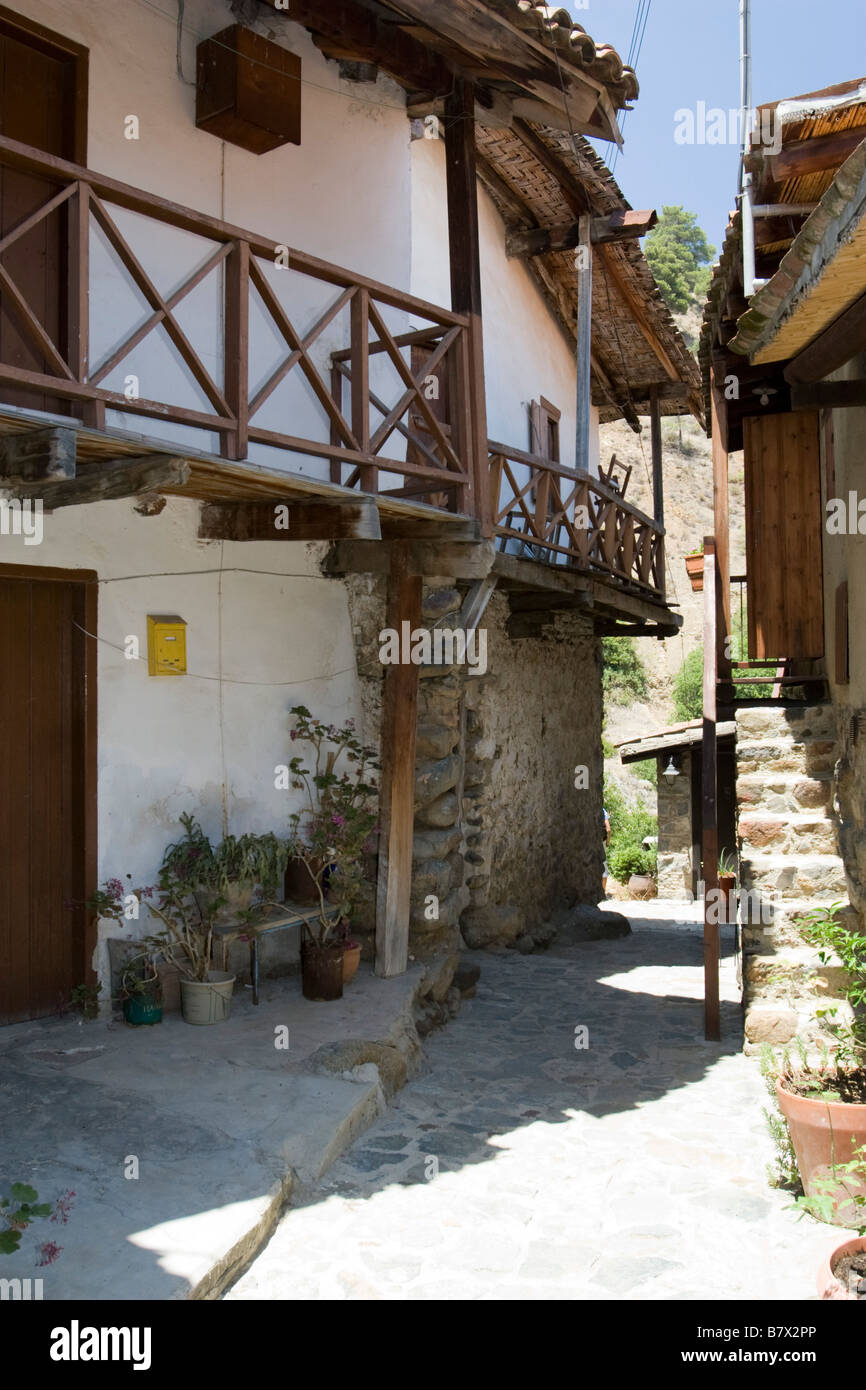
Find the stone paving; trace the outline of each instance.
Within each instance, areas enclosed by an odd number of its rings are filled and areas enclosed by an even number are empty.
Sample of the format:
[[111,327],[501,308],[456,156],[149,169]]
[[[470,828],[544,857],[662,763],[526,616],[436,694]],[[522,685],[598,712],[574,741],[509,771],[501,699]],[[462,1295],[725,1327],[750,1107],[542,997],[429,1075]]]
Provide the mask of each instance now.
[[766,1097],[756,1061],[741,1054],[742,1021],[732,953],[723,964],[723,1043],[703,1041],[701,941],[696,932],[667,931],[655,920],[626,938],[525,957],[512,952],[474,954],[483,971],[477,993],[451,1025],[427,1039],[425,1070],[396,1097],[391,1108],[284,1217],[267,1246],[225,1297],[232,1300],[291,1299],[553,1299],[814,1299],[817,1266],[845,1234],[787,1211],[790,1197],[767,1186],[764,1169],[772,1154],[761,1113]]

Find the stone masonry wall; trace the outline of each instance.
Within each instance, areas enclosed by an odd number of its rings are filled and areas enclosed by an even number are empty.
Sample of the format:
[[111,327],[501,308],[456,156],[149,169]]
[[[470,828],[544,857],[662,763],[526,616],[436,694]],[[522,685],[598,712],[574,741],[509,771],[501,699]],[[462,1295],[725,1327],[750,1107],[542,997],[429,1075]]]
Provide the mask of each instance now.
[[[488,635],[488,675],[467,678],[467,748],[464,800],[471,871],[466,880],[472,901],[461,922],[469,945],[516,943],[524,950],[550,939],[552,913],[580,902],[598,902],[601,895],[602,837],[600,826],[602,786],[600,643],[586,619],[574,613],[549,614],[538,636],[519,637],[508,634],[521,620],[510,620],[506,595],[496,592],[483,619]],[[575,788],[575,768],[587,768],[587,788]]]
[[[410,952],[422,957],[456,949],[460,930],[471,947],[513,945],[524,951],[546,943],[553,934],[552,915],[579,902],[596,903],[601,895],[602,839],[600,829],[602,777],[600,644],[587,620],[570,612],[546,615],[543,629],[534,637],[510,636],[508,598],[495,592],[481,623],[489,641],[487,673],[473,676],[465,667],[421,669],[417,730],[415,823]],[[379,633],[385,625],[386,579],[380,575],[353,574],[345,578],[354,629],[367,743],[378,746],[384,672],[379,660]],[[439,576],[425,583],[422,616],[426,626],[455,627],[466,587]],[[371,863],[368,888],[355,925],[371,954],[375,917],[374,867]],[[575,788],[575,769],[585,767],[587,787]]]

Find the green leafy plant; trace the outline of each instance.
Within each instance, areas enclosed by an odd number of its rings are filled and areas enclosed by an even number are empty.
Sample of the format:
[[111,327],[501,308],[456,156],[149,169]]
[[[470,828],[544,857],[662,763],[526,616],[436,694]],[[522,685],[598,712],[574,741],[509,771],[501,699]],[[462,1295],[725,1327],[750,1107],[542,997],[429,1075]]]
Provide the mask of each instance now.
[[619,883],[626,883],[632,875],[643,875],[654,877],[657,870],[657,855],[655,850],[646,849],[639,845],[624,844],[610,850],[608,860],[612,874]]
[[156,1002],[162,998],[162,984],[152,955],[146,951],[137,954],[126,963],[121,978],[121,999],[138,997],[151,999]]
[[101,989],[98,984],[88,983],[82,983],[74,987],[69,994],[68,1006],[81,1014],[85,1020],[92,1021],[98,1017]]
[[841,1206],[845,1209],[846,1224],[858,1230],[860,1236],[866,1235],[866,1224],[855,1225],[848,1217],[847,1209],[849,1204],[855,1209],[854,1214],[866,1218],[866,1146],[859,1146],[850,1162],[833,1165],[832,1173],[814,1177],[811,1181],[812,1190],[809,1194],[801,1193],[791,1204],[789,1209],[796,1210],[799,1219],[807,1215],[823,1222],[833,1224]]
[[311,751],[309,767],[299,754],[289,764],[294,788],[305,791],[306,805],[291,816],[292,845],[294,854],[303,862],[319,897],[318,915],[304,924],[311,938],[318,946],[326,945],[338,924],[349,917],[363,883],[363,856],[371,847],[376,828],[378,788],[370,778],[378,769],[374,751],[360,743],[352,720],[339,728],[314,718],[306,706],[293,707],[295,726],[291,732],[292,741],[306,743]]
[[633,700],[646,698],[648,691],[648,683],[646,672],[633,639],[626,637],[607,637],[602,639],[603,691],[605,698],[616,704],[626,704]]
[[718,860],[718,875],[721,877],[731,877],[736,878],[738,874],[738,861],[736,853],[725,849],[721,851]]
[[797,1191],[802,1189],[796,1157],[787,1122],[779,1109],[776,1094],[776,1081],[780,1074],[780,1064],[771,1046],[765,1043],[761,1047],[760,1068],[771,1103],[771,1107],[763,1109],[763,1116],[774,1147],[774,1157],[766,1169],[769,1186]]
[[[66,1224],[76,1193],[70,1190],[64,1191],[53,1205],[49,1203],[39,1203],[37,1191],[26,1183],[13,1183],[6,1194],[0,1196],[0,1255],[11,1255],[20,1249],[23,1236],[34,1220],[47,1219],[53,1223]],[[37,1264],[43,1266],[53,1263],[63,1249],[52,1241],[48,1241],[37,1247]]]
[[[172,962],[186,979],[205,982],[212,968],[214,930],[225,907],[232,906],[232,914],[239,922],[252,923],[256,913],[277,894],[288,857],[289,845],[272,834],[227,837],[214,848],[197,820],[187,812],[180,817],[184,835],[166,849],[158,877],[159,902],[147,898],[146,907],[162,926],[160,931],[143,939],[149,951]],[[234,890],[242,890],[242,904]]]

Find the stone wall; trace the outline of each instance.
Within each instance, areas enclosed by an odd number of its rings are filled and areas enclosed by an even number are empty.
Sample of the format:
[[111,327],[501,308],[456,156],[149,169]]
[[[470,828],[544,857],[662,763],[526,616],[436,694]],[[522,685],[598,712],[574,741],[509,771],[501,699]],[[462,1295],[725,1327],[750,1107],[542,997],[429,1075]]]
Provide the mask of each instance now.
[[[532,636],[516,636],[521,619],[511,618],[506,595],[496,592],[480,624],[487,634],[487,669],[484,675],[471,675],[464,666],[421,670],[417,731],[415,823],[410,952],[421,957],[455,949],[460,931],[471,946],[516,945],[523,951],[546,943],[553,934],[552,917],[575,903],[597,903],[601,894],[602,839],[600,825],[602,781],[600,644],[589,621],[573,613],[546,614]],[[364,714],[364,741],[377,744],[381,712],[383,679],[378,636],[385,624],[386,580],[382,575],[346,576]],[[440,576],[425,583],[422,618],[427,626],[455,627],[467,585]],[[371,953],[375,918],[374,870],[371,864],[368,891],[356,924]],[[577,768],[584,768],[586,786],[575,787]]]
[[692,898],[692,825],[691,768],[692,753],[683,752],[678,755],[680,775],[672,781],[662,775],[665,764],[665,758],[659,759],[657,798],[658,816],[658,898],[688,901]]
[[[471,870],[466,879],[471,903],[461,922],[468,944],[514,942],[524,949],[549,939],[551,915],[576,903],[597,903],[601,895],[602,835],[600,827],[602,787],[600,643],[586,619],[572,612],[547,613],[535,636],[513,635],[525,629],[522,615],[510,618],[507,596],[495,592],[483,620],[488,636],[488,675],[466,678],[466,762],[463,804]],[[575,787],[575,769],[584,767],[586,786]]]

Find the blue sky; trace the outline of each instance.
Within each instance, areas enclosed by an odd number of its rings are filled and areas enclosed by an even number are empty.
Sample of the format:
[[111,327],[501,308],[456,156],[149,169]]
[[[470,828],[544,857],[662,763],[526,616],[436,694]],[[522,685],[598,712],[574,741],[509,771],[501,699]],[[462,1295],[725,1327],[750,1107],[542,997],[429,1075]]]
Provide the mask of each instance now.
[[[615,175],[629,202],[636,208],[661,208],[665,204],[680,204],[695,212],[710,241],[718,250],[735,194],[739,155],[734,145],[678,145],[674,139],[674,112],[679,108],[696,109],[698,101],[727,110],[739,107],[739,0],[653,0],[637,70],[642,93],[624,124],[625,147],[616,164]],[[800,94],[866,75],[866,2],[860,0],[752,0],[753,95],[755,104]],[[638,0],[590,0],[586,10],[567,0],[565,6],[598,43],[611,43],[624,59],[629,51]],[[601,141],[595,146],[609,164],[615,147]]]

